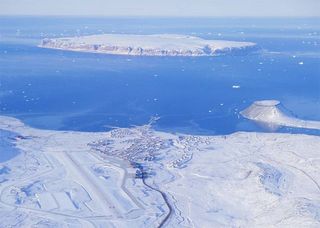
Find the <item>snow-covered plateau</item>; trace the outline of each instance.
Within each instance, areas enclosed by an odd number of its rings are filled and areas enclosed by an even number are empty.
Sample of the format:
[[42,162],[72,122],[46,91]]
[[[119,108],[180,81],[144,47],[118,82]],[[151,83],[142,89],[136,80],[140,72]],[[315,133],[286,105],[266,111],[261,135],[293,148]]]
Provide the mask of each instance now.
[[278,128],[279,126],[283,126],[299,128],[313,129],[320,130],[320,121],[305,120],[299,119],[285,112],[289,112],[284,109],[281,105],[279,101],[275,100],[262,100],[260,101],[256,101],[250,106],[246,109],[241,112],[241,115],[246,118],[255,121],[264,125],[269,128],[274,129]]
[[236,52],[255,48],[256,44],[249,42],[242,42],[218,40],[206,40],[198,37],[185,35],[167,34],[143,35],[117,34],[104,34],[100,35],[95,35],[74,37],[43,39],[39,47],[65,50],[85,52],[99,53],[123,55],[161,56],[212,56],[225,53]]
[[121,128],[102,133],[42,130],[29,127],[17,119],[10,117],[0,116],[0,154],[7,153],[14,150],[15,156],[0,163],[0,214],[1,218],[0,227],[182,227],[320,227],[320,136],[293,134],[241,132],[223,136],[200,136],[166,133],[153,130],[149,125],[130,128]]

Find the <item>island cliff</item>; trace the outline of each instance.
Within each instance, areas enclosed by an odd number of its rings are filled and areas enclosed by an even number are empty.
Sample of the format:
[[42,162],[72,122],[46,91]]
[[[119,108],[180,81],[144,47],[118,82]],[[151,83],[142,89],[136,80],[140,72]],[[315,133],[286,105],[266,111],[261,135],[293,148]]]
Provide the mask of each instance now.
[[152,35],[137,35],[115,34],[104,34],[100,35],[97,35],[49,39],[44,39],[38,47],[57,49],[74,51],[98,53],[125,55],[150,56],[213,56],[233,52],[237,52],[256,48],[255,43],[247,42],[241,42],[218,40],[206,40],[198,37],[183,35],[168,34]]

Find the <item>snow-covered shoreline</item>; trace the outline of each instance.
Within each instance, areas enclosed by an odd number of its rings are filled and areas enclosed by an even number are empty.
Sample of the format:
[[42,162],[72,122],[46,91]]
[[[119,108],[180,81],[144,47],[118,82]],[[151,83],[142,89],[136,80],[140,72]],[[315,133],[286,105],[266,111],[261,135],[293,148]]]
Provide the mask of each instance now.
[[33,128],[12,117],[0,116],[0,130],[13,132],[15,136],[0,135],[0,139],[7,137],[22,153],[0,165],[0,214],[7,219],[0,222],[0,226],[10,226],[18,222],[23,227],[31,227],[44,222],[52,227],[72,226],[93,227],[156,227],[163,222],[170,227],[186,226],[205,227],[217,226],[222,227],[304,227],[307,223],[309,227],[319,227],[320,223],[319,215],[320,209],[318,197],[320,192],[320,159],[318,151],[320,144],[320,136],[291,134],[240,132],[224,136],[200,136],[165,133],[153,130],[149,125],[131,128],[121,128],[102,133],[43,130]]
[[214,56],[219,54],[242,51],[245,50],[255,48],[257,44],[250,42],[224,41],[225,40],[207,40],[193,36],[170,34],[140,35],[118,34],[104,34],[100,35],[95,35],[75,37],[44,39],[38,47],[64,50],[84,52],[123,55],[152,56]]
[[263,124],[268,127],[275,129],[281,126],[300,128],[313,129],[320,130],[320,121],[304,120],[296,118],[285,113],[282,110],[280,102],[276,100],[264,100],[260,101],[256,101],[246,109],[241,112],[241,115],[246,118]]

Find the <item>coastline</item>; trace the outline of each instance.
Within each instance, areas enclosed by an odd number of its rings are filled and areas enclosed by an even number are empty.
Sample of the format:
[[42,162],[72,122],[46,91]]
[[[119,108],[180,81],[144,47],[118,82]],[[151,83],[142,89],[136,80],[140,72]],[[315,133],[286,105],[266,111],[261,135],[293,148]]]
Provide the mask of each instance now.
[[224,40],[207,40],[199,38],[200,37],[172,34],[139,35],[113,34],[103,34],[101,35],[97,35],[74,37],[70,37],[50,39],[47,38],[42,40],[38,47],[62,50],[93,53],[118,55],[139,56],[213,56],[242,51],[249,51],[246,49],[256,48],[256,44],[251,42],[226,41]]
[[[301,214],[299,205],[308,209],[305,205],[320,192],[319,183],[320,176],[314,171],[320,167],[319,156],[315,149],[320,146],[320,136],[298,135],[275,133],[237,132],[229,135],[211,136],[201,136],[165,133],[152,130],[149,125],[115,129],[109,132],[97,133],[43,130],[28,127],[15,118],[0,116],[0,129],[15,132],[19,137],[13,139],[15,144],[23,153],[5,163],[7,168],[14,172],[5,174],[6,180],[1,187],[0,204],[33,210],[38,206],[31,203],[30,199],[36,200],[51,219],[56,220],[56,212],[63,213],[66,218],[72,216],[82,223],[89,222],[97,224],[92,214],[80,205],[88,205],[104,224],[112,225],[115,218],[136,218],[129,223],[139,225],[148,218],[149,224],[176,224],[177,220],[183,220],[185,225],[192,223],[201,226],[217,223],[203,210],[218,206],[214,203],[210,203],[201,210],[195,201],[204,203],[208,198],[217,200],[219,207],[224,209],[217,214],[225,219],[224,225],[230,225],[235,223],[226,219],[231,216],[237,216],[237,224],[248,225],[260,224],[273,225],[275,220],[265,221],[260,219],[249,222],[244,217],[265,213],[267,217],[272,215],[270,202],[277,200],[277,204],[272,206],[277,211],[276,220],[287,216],[288,210],[292,213],[300,213],[300,220],[291,221],[291,225],[300,225],[306,221],[319,222],[309,214]],[[22,192],[26,185],[34,185],[36,180],[48,187],[55,183],[57,178],[65,181],[58,194],[50,187],[34,189],[28,196],[21,196],[24,200],[18,204],[10,199],[14,196],[9,190],[14,188]],[[79,207],[68,211],[59,206],[60,197],[68,192],[69,185],[81,189],[74,183],[75,179],[90,196],[90,200],[83,196],[72,196],[69,200]],[[30,157],[37,158],[38,162],[21,169],[14,169],[23,160]],[[250,213],[243,215],[229,206],[239,201],[243,201],[237,207],[250,209]],[[191,213],[183,207],[188,201],[188,194],[193,200],[190,205],[196,213]],[[58,204],[48,202],[45,207],[41,199],[48,199],[54,197]],[[45,161],[51,161],[51,169],[41,174],[46,168]],[[211,190],[198,194],[202,185]],[[18,170],[25,172],[29,177],[25,179],[24,175],[17,175]],[[256,201],[258,196],[264,196],[264,202]],[[117,220],[123,225],[127,224],[127,220]],[[102,207],[101,201],[105,202],[110,206]],[[65,170],[65,174],[56,171],[62,168]],[[166,202],[158,196],[164,194]],[[138,173],[142,166],[143,177]],[[190,187],[195,180],[197,186]],[[144,191],[149,192],[147,196],[143,196]],[[296,186],[305,186],[302,190]],[[104,197],[95,198],[98,194]],[[115,199],[112,194],[118,194]],[[160,210],[154,205],[160,205]],[[234,198],[229,198],[230,193]],[[224,189],[223,195],[220,189]],[[176,214],[179,210],[182,214]]]

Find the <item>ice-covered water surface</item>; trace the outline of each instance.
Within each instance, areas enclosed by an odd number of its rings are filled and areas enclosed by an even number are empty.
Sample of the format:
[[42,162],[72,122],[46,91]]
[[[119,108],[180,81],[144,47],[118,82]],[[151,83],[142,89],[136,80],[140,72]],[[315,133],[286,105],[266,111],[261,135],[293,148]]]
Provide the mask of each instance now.
[[205,136],[174,134],[154,131],[149,125],[131,128],[120,128],[104,133],[40,130],[23,125],[19,120],[10,117],[0,116],[0,129],[14,132],[21,137],[15,141],[24,154],[8,161],[4,172],[0,173],[0,178],[5,177],[0,186],[0,214],[7,218],[0,221],[0,226],[9,227],[15,224],[19,227],[38,227],[42,224],[54,227],[177,227],[319,227],[320,202],[318,197],[320,192],[320,162],[318,150],[320,143],[319,136],[293,134],[240,132],[225,136]]
[[[0,20],[1,25],[0,52],[0,113],[8,115],[17,116],[33,126],[50,129],[56,129],[90,131],[102,131],[116,126],[125,127],[144,124],[153,116],[161,116],[155,127],[160,130],[214,134],[232,133],[239,130],[260,131],[259,127],[249,121],[242,118],[239,112],[256,100],[273,99],[280,100],[284,106],[303,119],[320,120],[319,99],[319,47],[318,42],[320,29],[317,19],[284,20],[258,20],[188,19],[118,19],[106,18],[102,19],[58,18],[2,18]],[[104,34],[104,33],[131,34],[182,34],[216,40],[231,40],[257,43],[262,50],[258,53],[212,57],[136,57],[103,55],[42,49],[35,46],[45,37],[71,37],[81,35]],[[287,132],[292,130],[279,129]]]
[[[0,163],[3,163],[11,159],[17,155],[19,154],[19,151],[17,147],[16,149],[15,143],[14,143],[17,138],[17,136],[15,133],[8,131],[0,130],[0,139],[1,137],[0,146]],[[6,171],[6,169],[1,169],[1,166],[0,168],[0,174]]]

